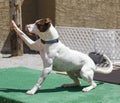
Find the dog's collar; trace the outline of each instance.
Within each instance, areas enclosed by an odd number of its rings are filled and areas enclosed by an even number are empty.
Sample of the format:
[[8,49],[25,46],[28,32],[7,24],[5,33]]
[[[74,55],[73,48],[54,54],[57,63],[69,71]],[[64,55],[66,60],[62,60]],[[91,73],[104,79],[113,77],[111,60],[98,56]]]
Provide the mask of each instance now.
[[58,43],[59,41],[58,37],[57,39],[55,39],[47,41],[41,39],[41,42],[44,44],[49,44]]

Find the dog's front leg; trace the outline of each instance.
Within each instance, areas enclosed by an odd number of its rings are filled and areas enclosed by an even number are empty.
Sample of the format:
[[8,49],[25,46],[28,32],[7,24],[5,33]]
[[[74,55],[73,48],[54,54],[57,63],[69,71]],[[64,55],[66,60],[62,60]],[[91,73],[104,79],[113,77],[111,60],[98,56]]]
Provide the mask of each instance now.
[[33,50],[40,51],[42,48],[41,41],[39,39],[35,41],[34,41],[28,37],[25,33],[18,28],[14,21],[12,21],[11,24],[12,25],[11,28],[15,30],[17,34],[25,43],[29,48]]
[[31,95],[35,94],[37,90],[41,87],[41,85],[45,79],[51,71],[52,69],[52,65],[43,69],[42,74],[35,85],[32,89],[26,92],[27,94]]

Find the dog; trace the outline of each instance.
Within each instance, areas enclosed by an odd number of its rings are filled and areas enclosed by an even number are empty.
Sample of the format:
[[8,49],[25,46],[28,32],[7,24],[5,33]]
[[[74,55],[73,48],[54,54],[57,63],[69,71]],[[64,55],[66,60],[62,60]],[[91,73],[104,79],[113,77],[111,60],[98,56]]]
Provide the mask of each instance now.
[[40,52],[41,57],[43,61],[43,64],[44,68],[41,75],[38,79],[37,83],[34,85],[32,89],[27,91],[26,93],[30,95],[32,95],[36,93],[36,92],[41,86],[43,82],[48,75],[52,70],[59,71],[61,72],[66,71],[68,75],[74,82],[71,84],[63,84],[62,87],[73,87],[80,86],[80,83],[78,78],[81,76],[82,78],[90,84],[88,87],[84,87],[82,90],[82,91],[87,92],[95,88],[97,85],[93,80],[94,72],[102,73],[107,74],[112,72],[113,68],[113,66],[111,61],[105,54],[104,57],[108,62],[110,66],[102,68],[96,66],[94,62],[88,55],[78,51],[70,49],[70,48],[66,46],[60,41],[58,32],[52,24],[52,22],[50,18],[44,18],[38,20],[34,23],[32,24],[26,25],[25,30],[31,35],[37,35],[41,38],[35,41],[31,40],[27,35],[18,28],[14,21],[12,21],[12,28],[17,32],[16,34],[32,49]]

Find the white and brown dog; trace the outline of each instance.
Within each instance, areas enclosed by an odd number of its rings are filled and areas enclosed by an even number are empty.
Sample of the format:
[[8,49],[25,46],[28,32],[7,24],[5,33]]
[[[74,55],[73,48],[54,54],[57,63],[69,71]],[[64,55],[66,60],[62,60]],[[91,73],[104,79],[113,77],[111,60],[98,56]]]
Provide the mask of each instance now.
[[109,58],[105,55],[104,56],[105,59],[109,62],[109,66],[106,68],[101,68],[97,67],[93,61],[88,55],[75,50],[72,50],[68,47],[63,44],[59,39],[59,35],[57,31],[52,24],[50,19],[48,18],[44,18],[46,19],[41,19],[36,21],[35,23],[27,25],[26,28],[27,32],[31,34],[39,35],[40,37],[40,39],[36,41],[32,41],[29,37],[18,28],[14,22],[13,20],[12,22],[12,26],[17,33],[18,35],[31,49],[39,51],[42,59],[44,68],[40,77],[37,82],[31,90],[27,91],[27,94],[34,94],[40,87],[43,82],[47,76],[52,70],[53,69],[56,71],[66,71],[69,76],[74,82],[73,84],[67,84],[61,85],[64,87],[79,86],[80,84],[78,79],[80,76],[91,85],[82,89],[85,92],[89,91],[97,86],[95,82],[93,80],[94,72],[102,73],[106,74],[110,73],[113,69],[112,63]]

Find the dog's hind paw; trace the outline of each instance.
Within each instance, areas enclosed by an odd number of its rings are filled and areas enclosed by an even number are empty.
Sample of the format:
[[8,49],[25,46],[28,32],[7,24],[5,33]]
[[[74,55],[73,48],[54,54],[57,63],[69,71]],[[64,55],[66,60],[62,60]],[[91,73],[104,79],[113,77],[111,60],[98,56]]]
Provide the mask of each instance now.
[[94,85],[91,85],[82,89],[83,92],[87,92],[95,88],[97,86],[94,82]]
[[88,88],[83,88],[82,90],[83,92],[87,92],[91,90],[91,89],[87,87]]

